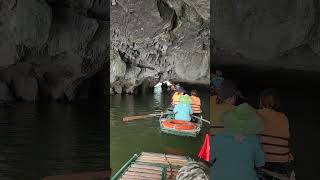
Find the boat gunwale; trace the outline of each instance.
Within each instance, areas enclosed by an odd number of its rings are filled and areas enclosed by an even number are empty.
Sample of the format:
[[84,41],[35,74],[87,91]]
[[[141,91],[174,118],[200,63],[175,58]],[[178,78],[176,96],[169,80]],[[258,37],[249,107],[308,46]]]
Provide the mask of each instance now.
[[[198,128],[191,130],[178,130],[174,128],[168,128],[163,126],[162,122],[171,118],[166,118],[160,117],[159,120],[160,126],[160,130],[165,133],[180,136],[195,137],[199,136],[198,135],[201,131],[203,125],[202,121],[197,121],[199,122],[195,123],[197,127]],[[170,108],[167,108],[167,112],[170,112],[169,109]],[[171,111],[172,113],[172,110]],[[202,115],[201,116],[202,118]]]

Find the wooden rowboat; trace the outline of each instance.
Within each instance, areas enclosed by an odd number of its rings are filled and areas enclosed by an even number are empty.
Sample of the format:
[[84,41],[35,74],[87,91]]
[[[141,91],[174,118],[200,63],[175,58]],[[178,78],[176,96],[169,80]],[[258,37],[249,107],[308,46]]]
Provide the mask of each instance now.
[[168,108],[166,112],[161,116],[159,120],[160,126],[160,130],[165,133],[170,134],[181,136],[196,137],[200,133],[202,126],[202,122],[195,118],[193,120],[197,123],[192,122],[188,122],[177,120],[174,119],[173,109],[172,108]]
[[187,157],[183,156],[174,155],[158,153],[143,152],[139,155],[135,153],[132,158],[110,179],[113,180],[169,180],[175,180],[179,169],[187,164],[191,159]]

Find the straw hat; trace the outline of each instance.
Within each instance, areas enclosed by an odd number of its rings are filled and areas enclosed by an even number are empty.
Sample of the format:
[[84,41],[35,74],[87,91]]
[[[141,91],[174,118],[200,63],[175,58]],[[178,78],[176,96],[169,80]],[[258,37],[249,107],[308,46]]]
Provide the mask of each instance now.
[[224,113],[223,115],[222,113],[222,119],[224,126],[224,131],[235,133],[244,134],[248,134],[246,135],[253,134],[257,134],[264,130],[264,126],[260,116],[256,113],[255,109],[246,103],[243,103],[232,110]]

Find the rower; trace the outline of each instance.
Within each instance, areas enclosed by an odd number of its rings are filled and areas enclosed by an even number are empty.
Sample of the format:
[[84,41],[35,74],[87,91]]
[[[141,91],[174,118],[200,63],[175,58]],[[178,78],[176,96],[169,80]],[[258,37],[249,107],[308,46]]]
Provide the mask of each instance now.
[[201,110],[201,101],[198,94],[196,90],[192,90],[191,92],[191,96],[190,97],[192,102],[191,103],[192,108],[193,112],[193,115],[199,116],[202,111]]
[[177,87],[179,88],[176,88],[176,91],[172,97],[172,106],[174,106],[178,104],[179,102],[180,97],[182,94],[183,96],[186,91],[181,87]]
[[260,102],[259,107],[258,114],[260,114],[263,119],[264,124],[265,128],[261,135],[261,142],[263,146],[263,149],[266,155],[266,168],[273,171],[280,173],[284,173],[276,170],[280,167],[286,167],[289,162],[293,160],[293,157],[290,151],[289,142],[290,136],[288,119],[285,114],[279,111],[279,104],[280,100],[275,90],[273,89],[267,89],[262,92],[260,96]]

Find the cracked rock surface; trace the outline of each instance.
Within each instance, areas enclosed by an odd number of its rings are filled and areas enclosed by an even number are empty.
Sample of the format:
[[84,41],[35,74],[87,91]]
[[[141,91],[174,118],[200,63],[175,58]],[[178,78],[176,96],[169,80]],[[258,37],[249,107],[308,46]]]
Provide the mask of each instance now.
[[213,16],[210,24],[212,31],[211,39],[214,57],[211,62],[222,65],[246,65],[261,69],[273,68],[276,69],[280,68],[285,69],[313,71],[320,71],[320,37],[319,22],[320,16],[319,12],[320,8],[319,0],[276,0],[260,1],[254,0],[242,1],[220,0],[211,0]]
[[103,69],[105,65],[108,61],[107,56],[109,52],[108,42],[109,42],[108,18],[109,6],[105,1],[93,0],[67,0],[63,1],[57,0],[0,0],[0,53],[1,57],[0,64],[0,100],[6,101],[19,99],[29,101],[35,101],[43,97],[55,100],[64,99],[71,101],[75,99],[78,92],[78,87],[86,80],[90,78]]
[[[210,19],[209,8],[210,7],[209,0],[196,0],[192,1],[184,0],[117,0],[116,6],[111,6],[111,49],[110,82],[111,84],[110,93],[133,93],[137,86],[149,84],[150,87],[159,80],[167,79],[171,79],[182,82],[186,82],[198,84],[209,84],[209,23]],[[144,83],[147,81],[153,83]]]

